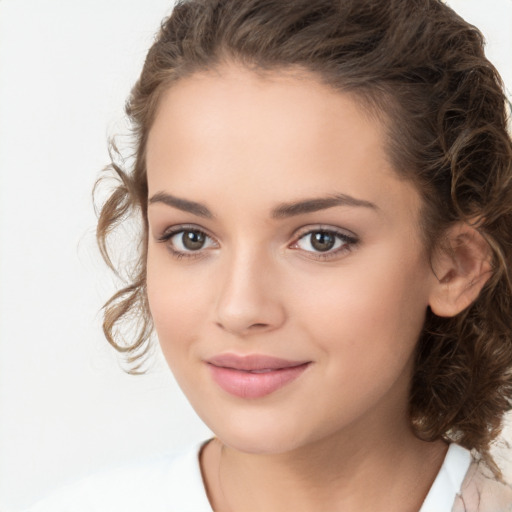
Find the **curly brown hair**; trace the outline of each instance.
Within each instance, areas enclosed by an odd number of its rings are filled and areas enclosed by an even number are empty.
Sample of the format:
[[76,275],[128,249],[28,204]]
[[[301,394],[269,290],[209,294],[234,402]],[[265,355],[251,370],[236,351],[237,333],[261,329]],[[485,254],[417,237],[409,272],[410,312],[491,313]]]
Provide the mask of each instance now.
[[[152,322],[146,297],[147,185],[145,162],[146,143],[162,93],[182,78],[231,60],[258,73],[297,67],[313,73],[318,79],[339,91],[350,92],[361,104],[379,117],[387,128],[387,152],[398,174],[415,183],[423,198],[422,225],[425,243],[429,251],[438,246],[442,233],[455,222],[472,222],[489,244],[493,254],[493,273],[475,302],[453,318],[441,318],[429,311],[419,343],[410,399],[410,417],[417,436],[425,440],[448,439],[475,450],[499,473],[489,454],[490,445],[500,432],[505,412],[512,406],[512,302],[510,270],[512,261],[512,142],[507,130],[507,102],[500,76],[484,55],[482,34],[439,0],[186,0],[178,2],[169,18],[165,20],[147,56],[143,71],[127,102],[126,111],[132,123],[136,152],[131,170],[117,164],[115,150],[111,166],[120,181],[100,211],[97,233],[99,245],[106,262],[113,268],[108,243],[109,234],[133,213],[142,221],[140,253],[129,282],[105,304],[104,331],[108,341],[137,367],[150,345]],[[132,321],[129,336],[123,336],[119,328],[127,319]]]

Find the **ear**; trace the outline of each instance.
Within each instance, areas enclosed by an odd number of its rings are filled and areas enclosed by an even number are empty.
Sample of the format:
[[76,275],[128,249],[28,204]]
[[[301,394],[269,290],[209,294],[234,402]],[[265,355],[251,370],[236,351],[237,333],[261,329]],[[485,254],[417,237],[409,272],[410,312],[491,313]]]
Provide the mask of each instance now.
[[489,245],[482,235],[474,228],[468,224],[460,222],[449,228],[445,234],[444,241],[435,251],[432,262],[432,267],[437,280],[434,284],[430,297],[429,304],[434,314],[443,317],[450,317],[455,316],[476,300],[480,292],[492,273],[492,252]]

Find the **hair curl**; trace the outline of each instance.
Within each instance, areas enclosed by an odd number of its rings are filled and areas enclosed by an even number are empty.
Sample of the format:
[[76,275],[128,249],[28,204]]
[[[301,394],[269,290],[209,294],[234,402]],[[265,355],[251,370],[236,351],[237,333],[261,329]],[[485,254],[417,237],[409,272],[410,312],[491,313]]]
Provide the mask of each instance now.
[[[439,318],[429,311],[418,346],[410,400],[411,421],[417,436],[425,440],[448,439],[475,450],[499,473],[489,453],[490,445],[500,432],[504,415],[512,406],[512,315],[510,270],[512,255],[512,143],[507,130],[507,104],[501,79],[484,54],[482,34],[439,0],[187,0],[178,2],[169,18],[164,21],[125,108],[132,123],[136,151],[133,168],[127,171],[115,163],[111,165],[120,182],[102,208],[96,234],[103,257],[113,269],[107,242],[108,235],[133,212],[142,220],[141,251],[130,282],[105,304],[104,333],[114,348],[129,354],[131,363],[139,362],[149,346],[152,324],[146,296],[147,186],[145,163],[146,142],[162,93],[179,79],[231,60],[258,72],[298,68],[312,72],[320,80],[340,91],[349,92],[386,123],[388,154],[398,174],[413,181],[423,197],[423,232],[427,249],[433,250],[445,229],[456,221],[478,222],[478,228],[493,251],[493,273],[475,303],[453,318]],[[118,326],[127,318],[136,320],[129,339],[119,335]]]

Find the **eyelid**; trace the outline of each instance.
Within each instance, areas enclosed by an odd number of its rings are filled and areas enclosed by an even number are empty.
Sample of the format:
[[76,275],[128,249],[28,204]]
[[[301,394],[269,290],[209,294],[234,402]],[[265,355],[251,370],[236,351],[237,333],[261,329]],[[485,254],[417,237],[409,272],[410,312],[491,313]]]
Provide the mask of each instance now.
[[[307,257],[312,259],[323,260],[339,257],[348,252],[352,251],[359,242],[359,237],[352,232],[338,227],[323,225],[310,225],[302,228],[294,235],[293,241],[289,246],[289,248],[299,251]],[[343,245],[333,250],[323,251],[310,251],[302,249],[298,246],[298,242],[303,238],[316,232],[324,232],[331,233],[343,241]]]
[[196,251],[192,250],[181,250],[174,247],[170,242],[172,237],[182,232],[193,231],[203,234],[214,243],[214,248],[218,247],[219,244],[215,237],[210,234],[205,228],[192,224],[180,224],[166,228],[162,234],[156,237],[157,242],[165,244],[172,256],[178,259],[187,258],[197,258],[205,256],[205,252],[212,249],[212,247],[201,248]]
[[354,233],[346,229],[330,225],[322,224],[314,224],[312,225],[307,225],[300,228],[294,233],[293,237],[295,241],[304,236],[310,233],[316,232],[320,231],[331,232],[344,238],[355,240],[359,241],[359,237]]
[[172,236],[182,231],[196,231],[200,232],[204,234],[211,239],[216,241],[216,239],[208,230],[201,226],[193,224],[179,224],[166,227],[161,234],[156,237],[158,241],[163,241],[167,240]]

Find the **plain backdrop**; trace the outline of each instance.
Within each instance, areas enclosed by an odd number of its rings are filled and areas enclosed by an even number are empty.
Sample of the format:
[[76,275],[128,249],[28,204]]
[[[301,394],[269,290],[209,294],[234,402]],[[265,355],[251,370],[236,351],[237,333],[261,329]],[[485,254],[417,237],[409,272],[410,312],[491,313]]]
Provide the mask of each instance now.
[[[107,136],[124,131],[123,104],[139,72],[160,20],[172,10],[171,0],[0,0],[0,510],[18,510],[56,487],[93,471],[163,451],[172,451],[211,435],[189,407],[157,352],[148,375],[134,377],[123,373],[115,354],[102,337],[100,308],[117,284],[99,258],[94,239],[95,220],[90,191],[102,168],[108,163]],[[461,14],[481,28],[488,39],[488,55],[496,63],[509,87],[512,83],[512,0],[451,0],[452,4]]]

